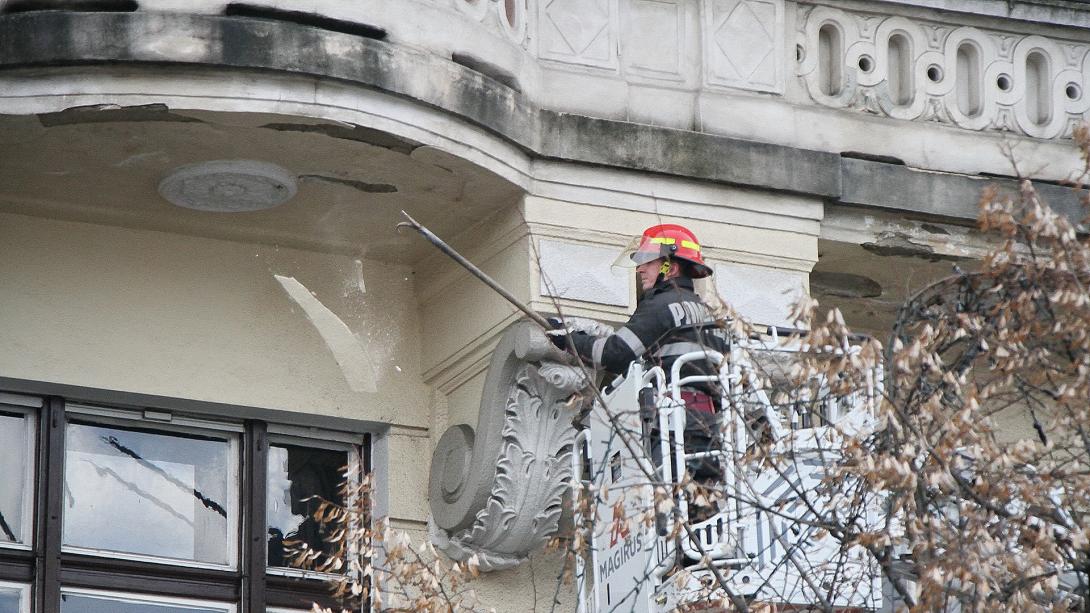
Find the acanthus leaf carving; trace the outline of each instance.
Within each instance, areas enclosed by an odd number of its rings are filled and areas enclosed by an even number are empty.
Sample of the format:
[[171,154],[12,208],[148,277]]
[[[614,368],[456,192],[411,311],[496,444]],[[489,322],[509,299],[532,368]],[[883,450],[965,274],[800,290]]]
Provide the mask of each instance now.
[[[518,565],[556,533],[570,479],[577,420],[589,398],[587,373],[572,357],[555,349],[539,328],[528,322],[521,322],[506,330],[493,354],[482,397],[477,430],[467,438],[464,424],[450,428],[442,437],[433,455],[430,490],[432,517],[429,527],[431,541],[452,559],[465,560],[476,554],[482,571],[498,570]],[[464,445],[472,445],[468,470],[450,472],[444,464],[447,458],[466,453]],[[459,484],[444,483],[459,472]]]

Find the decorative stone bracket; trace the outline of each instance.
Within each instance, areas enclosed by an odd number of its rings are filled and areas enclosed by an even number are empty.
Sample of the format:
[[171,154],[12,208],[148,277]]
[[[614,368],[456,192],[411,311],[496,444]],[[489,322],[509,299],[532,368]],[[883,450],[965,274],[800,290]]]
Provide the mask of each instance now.
[[570,477],[576,427],[573,423],[590,394],[579,395],[590,387],[584,369],[569,355],[558,351],[534,323],[518,322],[506,330],[493,353],[483,391],[476,430],[461,424],[450,427],[442,436],[432,456],[429,490],[432,519],[429,525],[432,542],[454,560],[465,560],[476,554],[482,571],[510,568],[524,561],[532,551],[542,546],[556,533]]

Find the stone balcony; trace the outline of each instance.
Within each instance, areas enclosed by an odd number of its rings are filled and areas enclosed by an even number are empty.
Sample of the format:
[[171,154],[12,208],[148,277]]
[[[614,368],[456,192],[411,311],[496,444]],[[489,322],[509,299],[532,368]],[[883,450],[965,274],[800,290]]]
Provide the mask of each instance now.
[[[1090,108],[1090,32],[1090,12],[1076,3],[1040,0],[1030,2],[915,0],[881,2],[756,0],[441,0],[278,1],[174,0],[0,0],[0,12],[11,13],[56,9],[203,15],[294,22],[327,30],[379,39],[415,54],[468,67],[514,90],[530,106],[568,113],[696,131],[834,153],[852,152],[896,158],[911,167],[961,173],[1013,174],[1000,143],[1025,141],[1019,160],[1045,178],[1063,179],[1073,159],[1062,144]],[[165,20],[159,38],[141,44],[167,61],[186,61],[186,53],[209,43]],[[417,69],[398,78],[435,87],[451,75],[431,75]]]

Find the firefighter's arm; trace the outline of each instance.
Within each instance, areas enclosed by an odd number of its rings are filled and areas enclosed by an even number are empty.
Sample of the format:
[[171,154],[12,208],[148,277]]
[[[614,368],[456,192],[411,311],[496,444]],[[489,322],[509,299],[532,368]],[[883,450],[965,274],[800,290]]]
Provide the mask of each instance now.
[[646,302],[638,307],[626,325],[608,337],[595,337],[582,333],[573,333],[571,338],[574,350],[581,359],[595,368],[603,368],[612,374],[625,375],[629,365],[643,354],[649,345],[662,335],[662,324],[656,310]]

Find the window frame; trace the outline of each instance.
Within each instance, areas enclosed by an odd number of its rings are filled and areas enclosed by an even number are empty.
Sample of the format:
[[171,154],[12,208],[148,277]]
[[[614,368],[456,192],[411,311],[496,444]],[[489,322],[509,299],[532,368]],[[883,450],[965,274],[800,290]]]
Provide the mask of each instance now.
[[[362,475],[365,464],[362,457],[363,451],[363,441],[357,444],[341,441],[347,437],[332,432],[308,429],[307,434],[324,438],[305,438],[296,433],[300,428],[269,428],[268,449],[278,444],[299,447],[307,447],[331,451],[344,451],[348,458],[349,472],[355,483],[359,483],[358,478]],[[305,579],[315,579],[325,581],[342,579],[346,575],[287,567],[269,566],[267,558],[265,562],[267,575]],[[265,522],[268,530],[268,511],[266,507]],[[290,434],[279,433],[284,431],[294,432]],[[351,570],[346,567],[346,574]]]
[[4,581],[0,580],[0,589],[5,588],[13,588],[19,593],[19,613],[31,613],[31,585],[27,583]]
[[40,403],[35,407],[32,402],[15,402],[23,399],[32,400],[27,397],[20,397],[12,394],[0,393],[0,412],[22,415],[26,424],[25,455],[26,460],[24,468],[22,498],[21,504],[22,517],[18,537],[22,540],[18,542],[0,541],[0,549],[33,551],[35,544],[35,488],[38,468],[35,460],[37,453],[39,424],[37,418],[37,412],[41,407]]
[[[65,545],[64,540],[64,517],[61,518],[61,552],[66,553],[126,560],[145,563],[213,570],[234,571],[240,567],[241,556],[239,539],[242,523],[240,515],[242,506],[241,485],[243,468],[241,464],[242,426],[235,427],[231,424],[218,424],[209,428],[206,421],[189,419],[151,420],[136,412],[126,415],[123,411],[86,405],[74,404],[66,406],[66,432],[72,424],[67,415],[75,416],[80,425],[126,428],[136,427],[161,433],[168,436],[172,433],[212,437],[223,436],[228,447],[228,457],[232,462],[234,483],[228,483],[227,491],[233,494],[226,505],[227,519],[227,563],[221,564],[113,550]],[[67,466],[67,446],[62,461],[62,479],[66,478],[63,473]]]
[[[29,548],[0,547],[0,583],[17,585],[28,594],[28,613],[55,613],[60,610],[60,593],[93,592],[121,595],[152,595],[164,602],[168,599],[232,605],[234,613],[266,613],[277,608],[291,613],[308,611],[312,603],[339,609],[322,577],[296,577],[267,574],[266,497],[269,431],[275,440],[304,447],[352,449],[365,474],[373,468],[373,440],[381,431],[350,422],[344,424],[352,433],[280,424],[279,419],[299,423],[300,416],[273,410],[136,395],[42,383],[14,382],[19,393],[0,392],[0,403],[12,398],[33,426],[31,466],[32,543]],[[206,435],[230,432],[235,445],[230,452],[239,478],[231,491],[236,492],[234,538],[237,553],[235,568],[201,568],[194,562],[162,558],[122,560],[115,552],[96,556],[63,544],[65,446],[69,418],[82,423],[136,427],[152,430],[190,432]],[[78,394],[84,399],[71,401],[52,393]],[[369,601],[360,604],[359,611],[370,611]]]

